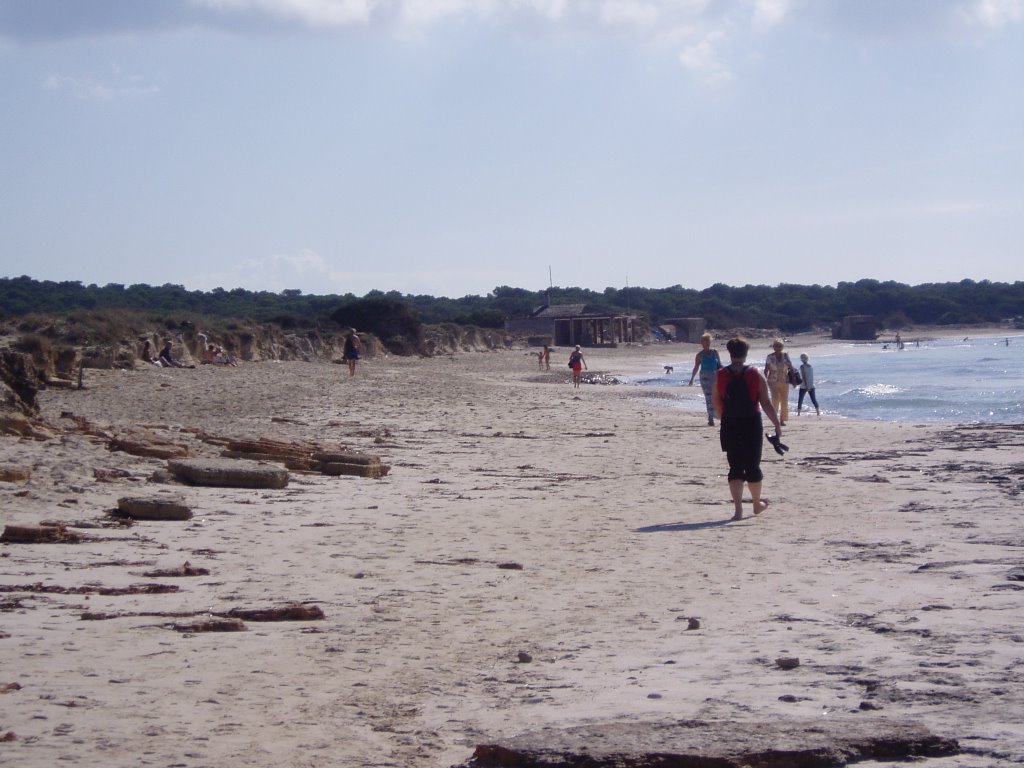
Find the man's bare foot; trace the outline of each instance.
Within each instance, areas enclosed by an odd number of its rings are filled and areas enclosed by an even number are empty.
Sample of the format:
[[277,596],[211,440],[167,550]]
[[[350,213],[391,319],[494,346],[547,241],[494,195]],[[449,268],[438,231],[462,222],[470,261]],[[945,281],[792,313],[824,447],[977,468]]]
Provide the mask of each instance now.
[[732,518],[730,518],[734,521],[743,519],[743,515],[742,512],[736,512]]
[[761,499],[758,503],[753,506],[753,511],[755,515],[757,515],[764,511],[769,505],[768,499]]

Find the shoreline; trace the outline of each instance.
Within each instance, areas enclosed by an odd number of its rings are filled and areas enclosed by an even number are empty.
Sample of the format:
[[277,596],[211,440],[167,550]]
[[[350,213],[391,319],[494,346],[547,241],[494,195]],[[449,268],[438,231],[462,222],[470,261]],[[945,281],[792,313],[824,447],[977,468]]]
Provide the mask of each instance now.
[[[700,348],[699,342],[655,342],[647,344],[627,344],[611,350],[604,348],[591,348],[590,353],[614,351],[626,360],[651,352],[651,359],[660,363],[670,363],[680,372],[686,364],[692,367],[693,357]],[[781,337],[787,348],[816,354],[825,350],[835,353],[863,351],[865,347],[882,346],[893,342],[885,339],[863,340],[835,339],[819,333],[806,333]],[[914,333],[903,341],[935,341],[964,338],[964,330],[974,330],[968,338],[1024,338],[1024,331],[990,326],[955,328],[927,326],[909,331]],[[751,354],[770,353],[774,335],[746,337],[751,345]],[[725,343],[730,337],[712,329],[713,337],[712,346],[724,352]],[[560,354],[564,351],[567,358],[569,347],[552,347],[554,352]],[[556,361],[556,354],[552,355],[552,366]]]
[[[1024,705],[1019,676],[1021,604],[1011,574],[1019,559],[1020,426],[929,426],[829,419],[790,421],[786,459],[765,454],[767,513],[734,524],[717,437],[700,413],[666,409],[624,387],[570,387],[564,362],[553,358],[550,376],[515,350],[427,359],[388,358],[360,362],[356,377],[325,363],[266,363],[187,370],[86,371],[87,389],[43,392],[43,414],[54,425],[68,427],[64,411],[114,429],[140,425],[210,456],[219,451],[196,434],[330,440],[380,457],[393,468],[382,480],[292,474],[288,488],[276,491],[156,485],[148,480],[164,461],[109,451],[105,440],[70,428],[48,441],[0,439],[0,464],[31,468],[29,481],[0,482],[4,525],[97,522],[125,495],[175,495],[194,510],[190,522],[141,522],[131,529],[78,529],[97,538],[86,544],[2,545],[2,587],[120,585],[169,581],[140,574],[189,562],[209,575],[176,579],[177,593],[119,595],[6,592],[0,648],[3,686],[0,731],[16,734],[0,753],[15,764],[44,767],[65,759],[103,765],[393,765],[443,768],[467,761],[475,745],[537,728],[616,719],[666,721],[697,717],[755,730],[764,721],[799,717],[831,722],[908,719],[959,741],[970,753],[928,761],[930,766],[979,768],[1024,760],[1024,729],[1013,717]],[[276,606],[295,601],[323,608],[324,621],[249,625],[246,632],[189,634],[148,613]],[[595,350],[589,368],[612,372],[646,350]],[[782,656],[800,658],[799,668],[782,672],[773,661]],[[119,618],[85,621],[85,612],[117,614]]]

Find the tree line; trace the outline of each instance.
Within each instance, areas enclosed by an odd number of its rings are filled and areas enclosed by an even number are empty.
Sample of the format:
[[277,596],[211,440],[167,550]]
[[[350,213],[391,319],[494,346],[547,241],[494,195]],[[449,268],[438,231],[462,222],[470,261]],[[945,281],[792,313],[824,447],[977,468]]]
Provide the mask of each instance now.
[[582,304],[592,311],[641,315],[654,325],[679,317],[704,317],[712,328],[777,328],[790,334],[834,325],[846,315],[871,315],[884,326],[998,323],[1024,315],[1024,282],[1005,283],[968,280],[912,286],[890,281],[862,280],[830,286],[796,284],[728,286],[722,283],[700,290],[675,285],[667,288],[607,288],[601,292],[575,287],[536,290],[499,286],[485,296],[473,295],[455,298],[372,291],[361,297],[350,294],[313,295],[287,289],[278,293],[243,289],[200,291],[173,284],[157,286],[41,281],[23,276],[0,279],[0,317],[14,318],[35,314],[57,314],[80,310],[128,310],[167,314],[188,313],[274,323],[285,328],[303,328],[326,322],[371,330],[379,324],[406,331],[420,324],[450,323],[500,329],[507,318],[524,318],[543,305]]

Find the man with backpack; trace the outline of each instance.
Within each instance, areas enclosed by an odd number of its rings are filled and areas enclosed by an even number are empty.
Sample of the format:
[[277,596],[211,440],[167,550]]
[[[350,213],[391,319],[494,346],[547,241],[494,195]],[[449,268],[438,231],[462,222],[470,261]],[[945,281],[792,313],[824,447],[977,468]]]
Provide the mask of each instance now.
[[718,370],[712,392],[714,411],[721,421],[720,438],[722,450],[726,453],[729,466],[728,482],[735,509],[733,520],[743,519],[742,502],[744,482],[749,487],[753,514],[760,514],[769,504],[761,496],[763,474],[760,468],[763,440],[761,410],[765,413],[774,426],[776,440],[781,437],[781,423],[772,402],[767,381],[761,371],[745,364],[750,344],[744,339],[738,337],[730,340],[726,345],[731,361],[730,365]]

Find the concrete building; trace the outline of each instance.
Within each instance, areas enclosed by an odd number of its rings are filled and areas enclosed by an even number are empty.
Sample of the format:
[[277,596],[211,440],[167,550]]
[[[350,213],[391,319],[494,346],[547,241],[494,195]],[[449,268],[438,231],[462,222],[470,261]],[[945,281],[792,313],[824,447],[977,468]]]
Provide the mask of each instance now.
[[706,322],[705,318],[673,318],[662,321],[662,326],[671,326],[674,330],[672,334],[673,341],[692,343],[699,343],[701,335],[706,331]]
[[530,317],[506,320],[505,327],[507,334],[524,334],[534,337],[547,339],[549,343],[559,346],[573,346],[577,344],[588,347],[609,346],[636,341],[637,317],[633,315],[618,315],[582,304],[545,305],[534,311]]
[[870,315],[845,316],[838,326],[833,327],[832,335],[835,339],[858,340],[873,340],[877,338],[875,317]]

